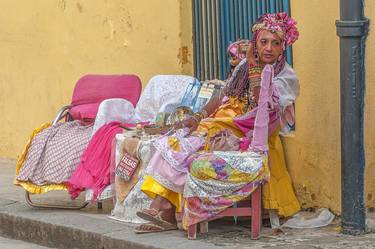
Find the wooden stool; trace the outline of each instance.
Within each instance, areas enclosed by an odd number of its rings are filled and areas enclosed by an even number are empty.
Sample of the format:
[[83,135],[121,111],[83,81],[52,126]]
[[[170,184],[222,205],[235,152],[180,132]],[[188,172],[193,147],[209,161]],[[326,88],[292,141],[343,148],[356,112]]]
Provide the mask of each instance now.
[[[214,220],[222,217],[231,216],[251,216],[251,239],[259,239],[262,224],[261,207],[261,186],[259,186],[251,195],[250,203],[249,207],[228,208],[211,219],[209,220]],[[197,230],[198,224],[188,226],[188,239],[196,239]],[[199,223],[199,233],[208,233],[208,221],[203,222]]]

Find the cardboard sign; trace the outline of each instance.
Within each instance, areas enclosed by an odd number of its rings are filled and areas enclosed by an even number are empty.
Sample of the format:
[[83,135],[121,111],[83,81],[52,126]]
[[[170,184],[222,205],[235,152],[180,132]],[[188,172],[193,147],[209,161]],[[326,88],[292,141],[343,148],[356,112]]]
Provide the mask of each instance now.
[[127,153],[125,153],[119,163],[116,167],[115,174],[120,177],[127,181],[129,181],[132,176],[134,173],[139,163],[139,160],[131,156]]

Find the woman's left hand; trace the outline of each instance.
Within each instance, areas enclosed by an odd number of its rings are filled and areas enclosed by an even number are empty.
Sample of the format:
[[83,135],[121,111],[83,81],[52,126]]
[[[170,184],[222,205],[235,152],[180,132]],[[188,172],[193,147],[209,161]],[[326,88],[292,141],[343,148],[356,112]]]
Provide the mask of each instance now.
[[255,55],[254,54],[254,50],[253,45],[254,44],[250,43],[248,49],[246,53],[246,57],[249,64],[249,66],[255,66],[259,64],[257,59]]

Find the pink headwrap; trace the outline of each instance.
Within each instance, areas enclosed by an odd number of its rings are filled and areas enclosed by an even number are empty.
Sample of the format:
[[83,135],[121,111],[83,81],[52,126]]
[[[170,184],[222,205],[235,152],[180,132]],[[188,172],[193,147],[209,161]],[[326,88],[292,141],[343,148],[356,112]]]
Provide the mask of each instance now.
[[298,39],[299,33],[296,26],[297,22],[289,16],[285,12],[276,13],[272,14],[268,13],[260,17],[257,22],[253,25],[252,30],[255,38],[259,32],[259,31],[263,30],[267,30],[277,34],[282,40],[284,46],[284,50],[291,45]]

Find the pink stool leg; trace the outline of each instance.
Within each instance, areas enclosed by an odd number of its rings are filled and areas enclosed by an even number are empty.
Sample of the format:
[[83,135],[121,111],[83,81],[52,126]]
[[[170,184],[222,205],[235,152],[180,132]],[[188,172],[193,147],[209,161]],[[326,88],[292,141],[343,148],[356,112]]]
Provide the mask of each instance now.
[[206,221],[204,221],[200,223],[199,226],[199,232],[202,234],[208,233],[208,222]]
[[251,198],[251,239],[259,239],[260,235],[261,225],[262,227],[261,208],[261,186],[260,186],[252,193]]

